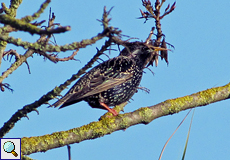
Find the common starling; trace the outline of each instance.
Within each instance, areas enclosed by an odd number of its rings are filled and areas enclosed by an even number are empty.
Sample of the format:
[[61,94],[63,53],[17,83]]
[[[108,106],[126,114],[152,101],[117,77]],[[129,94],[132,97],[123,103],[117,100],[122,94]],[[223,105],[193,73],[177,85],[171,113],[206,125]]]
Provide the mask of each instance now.
[[134,42],[132,43],[128,43],[125,48],[121,51],[119,56],[108,60],[96,66],[89,71],[79,79],[65,95],[60,100],[53,104],[53,106],[62,108],[84,100],[93,108],[106,109],[114,115],[119,114],[113,109],[108,107],[118,105],[129,100],[136,92],[141,80],[144,68],[147,63],[151,60],[154,49],[147,47],[144,43],[138,42]]

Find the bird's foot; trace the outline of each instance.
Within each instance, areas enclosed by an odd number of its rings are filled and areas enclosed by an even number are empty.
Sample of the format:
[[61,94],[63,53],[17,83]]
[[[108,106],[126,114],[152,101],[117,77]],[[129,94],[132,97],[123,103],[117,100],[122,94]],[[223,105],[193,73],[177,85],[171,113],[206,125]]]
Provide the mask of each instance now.
[[106,103],[100,102],[100,105],[107,109],[107,110],[115,116],[119,115],[118,114],[118,112],[116,110],[112,109],[105,104]]

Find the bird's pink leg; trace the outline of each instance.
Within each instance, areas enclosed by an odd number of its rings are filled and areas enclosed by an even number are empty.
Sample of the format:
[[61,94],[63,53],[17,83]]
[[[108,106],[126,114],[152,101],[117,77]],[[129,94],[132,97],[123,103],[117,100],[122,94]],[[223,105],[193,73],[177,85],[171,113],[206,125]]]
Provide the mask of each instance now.
[[117,111],[108,107],[105,103],[101,102],[100,101],[100,105],[107,109],[107,110],[115,116],[118,115]]

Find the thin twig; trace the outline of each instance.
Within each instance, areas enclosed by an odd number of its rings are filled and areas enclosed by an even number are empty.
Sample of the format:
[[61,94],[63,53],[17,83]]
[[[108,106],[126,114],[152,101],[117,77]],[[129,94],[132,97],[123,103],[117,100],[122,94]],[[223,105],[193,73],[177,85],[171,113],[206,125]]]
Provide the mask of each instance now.
[[79,50],[78,48],[77,50],[73,52],[73,54],[67,57],[61,58],[56,58],[57,61],[63,61],[74,60],[78,60],[73,57],[77,54],[77,53]]

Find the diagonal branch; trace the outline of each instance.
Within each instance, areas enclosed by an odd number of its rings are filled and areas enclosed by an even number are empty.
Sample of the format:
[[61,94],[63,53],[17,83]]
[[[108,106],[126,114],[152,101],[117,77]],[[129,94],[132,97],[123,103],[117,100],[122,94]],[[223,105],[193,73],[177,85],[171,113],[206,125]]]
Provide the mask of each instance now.
[[0,82],[1,84],[3,80],[8,77],[8,75],[12,74],[13,72],[14,71],[25,62],[26,62],[28,57],[33,56],[31,55],[35,52],[34,51],[30,49],[26,51],[25,54],[20,56],[20,58],[16,59],[16,60],[5,72],[4,71],[0,77]]
[[50,149],[57,148],[69,144],[78,143],[85,140],[93,139],[98,138],[116,131],[125,129],[131,126],[139,124],[147,124],[155,119],[160,117],[177,113],[184,110],[201,106],[204,106],[218,101],[225,100],[230,98],[230,82],[226,85],[209,89],[196,93],[186,96],[168,100],[153,106],[141,108],[133,112],[118,115],[110,118],[106,117],[101,118],[100,121],[90,123],[86,125],[66,131],[57,132],[47,135],[27,138],[27,137],[22,138],[21,145],[22,143],[21,150],[22,154],[27,155],[37,152],[42,152],[46,151]]
[[97,51],[97,53],[83,68],[79,70],[77,74],[72,75],[72,77],[62,84],[50,91],[46,94],[41,97],[36,101],[35,102],[25,106],[21,109],[20,109],[5,123],[4,124],[2,128],[0,128],[0,137],[2,137],[14,127],[15,123],[21,119],[23,117],[27,117],[27,114],[33,111],[36,111],[36,108],[40,107],[43,104],[45,104],[50,100],[60,95],[61,92],[69,85],[74,81],[79,78],[82,74],[84,74],[87,69],[91,68],[93,64],[99,57],[99,56],[103,54],[103,52],[107,50],[107,48],[111,45],[111,41],[109,38],[109,40],[105,42],[105,43],[101,48],[101,49]]
[[30,22],[40,17],[40,16],[44,11],[47,7],[51,1],[52,0],[47,0],[43,3],[42,4],[37,12],[35,13],[31,16],[27,16],[22,18],[21,20],[23,20],[27,22]]

